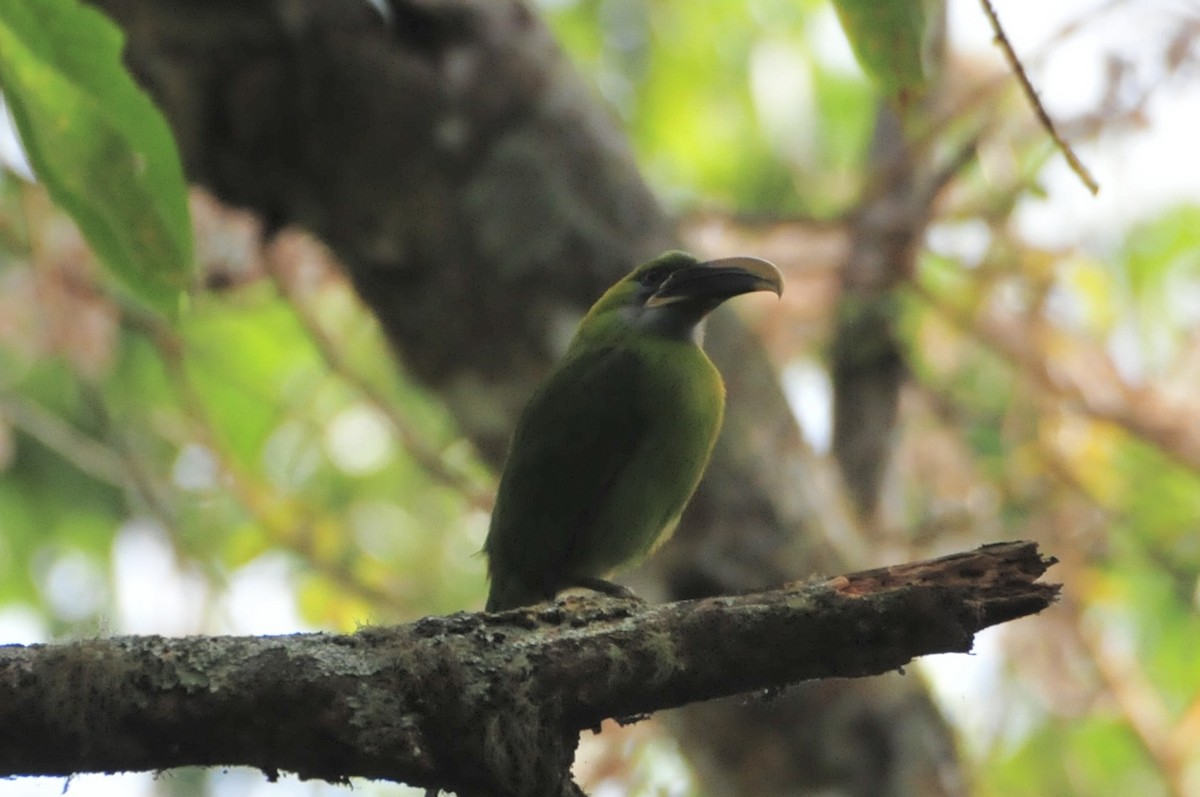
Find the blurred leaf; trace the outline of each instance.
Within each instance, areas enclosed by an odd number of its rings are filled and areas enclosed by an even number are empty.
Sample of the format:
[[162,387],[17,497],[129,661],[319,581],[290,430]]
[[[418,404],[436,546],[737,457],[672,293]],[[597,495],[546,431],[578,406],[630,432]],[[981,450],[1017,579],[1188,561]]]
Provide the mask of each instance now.
[[1167,288],[1172,277],[1200,277],[1200,206],[1189,205],[1176,208],[1131,230],[1126,239],[1120,261],[1123,265],[1133,296],[1140,300],[1148,298],[1155,299]]
[[888,95],[900,96],[902,100],[924,86],[926,78],[925,32],[927,22],[924,0],[833,0],[838,15],[857,58],[864,69]]
[[268,439],[294,410],[300,418],[308,416],[318,395],[314,391],[329,380],[289,307],[260,290],[247,292],[237,301],[199,303],[180,324],[186,355],[184,361],[190,384],[215,428],[221,430],[221,444],[228,447],[238,464],[258,469]]
[[1147,372],[1154,372],[1171,363],[1181,346],[1187,345],[1187,330],[1194,328],[1200,318],[1196,297],[1200,289],[1200,205],[1184,205],[1170,210],[1133,228],[1128,235],[1115,263],[1128,288],[1133,311],[1130,315],[1135,326]]
[[0,481],[0,605],[12,602],[36,603],[37,597],[28,563],[39,536],[39,527],[34,504],[35,498],[23,489],[16,479],[6,474],[6,478]]
[[987,780],[980,783],[979,793],[985,797],[1042,797],[1049,794],[1058,797],[1123,797],[1134,794],[1144,797],[1157,797],[1166,793],[1163,784],[1143,754],[1141,746],[1127,724],[1121,719],[1097,714],[1089,717],[1072,717],[1069,722],[1049,722],[1036,729],[1012,756],[1000,759],[992,767]]
[[[956,310],[965,311],[972,310],[979,299],[980,292],[978,283],[969,272],[965,271],[957,260],[931,252],[923,252],[918,260],[917,278],[922,286],[931,293],[944,300]],[[917,302],[918,308],[922,304]]]
[[231,568],[242,567],[273,548],[272,542],[256,524],[246,522],[230,527],[226,537],[226,545],[221,552],[222,562]]
[[1121,305],[1118,301],[1119,286],[1114,285],[1112,272],[1092,258],[1078,256],[1066,259],[1059,264],[1063,286],[1069,289],[1069,302],[1082,327],[1093,334],[1107,333],[1121,318]]
[[318,626],[346,631],[355,630],[375,618],[380,607],[374,606],[358,597],[348,594],[344,586],[318,576],[303,577],[297,593],[298,608],[302,617]]
[[[1180,578],[1190,582],[1200,570],[1200,537],[1196,532],[1197,519],[1200,515],[1200,474],[1169,459],[1156,449],[1142,442],[1126,438],[1113,457],[1113,473],[1111,480],[1123,485],[1120,493],[1114,490],[1107,494],[1116,508],[1129,520],[1129,532],[1139,540],[1139,545],[1158,552],[1157,556],[1163,560],[1165,572],[1180,572]],[[1185,587],[1184,592],[1190,593],[1190,587]]]
[[1165,559],[1157,552],[1126,537],[1115,540],[1119,552],[1107,569],[1108,584],[1105,599],[1100,605],[1109,617],[1109,628],[1127,629],[1135,636],[1136,654],[1133,658],[1142,669],[1144,677],[1171,713],[1178,716],[1196,697],[1195,646],[1200,634],[1200,619],[1193,607],[1190,593],[1180,581],[1176,564]]
[[842,173],[840,181],[851,180],[844,194],[848,201],[857,190],[861,179],[860,168],[866,154],[875,119],[875,110],[871,85],[857,76],[850,78],[819,68],[816,73],[816,105],[813,112],[821,119],[822,139],[821,159],[827,167],[836,168]]
[[71,214],[97,255],[134,294],[160,311],[174,314],[192,264],[193,242],[182,171],[168,125],[148,97],[138,88],[121,63],[123,35],[104,15],[73,0],[27,0],[0,4],[0,82],[33,168],[56,202]]
[[586,66],[595,87],[626,121],[648,179],[668,204],[676,208],[720,205],[743,211],[833,216],[844,211],[862,184],[859,168],[871,127],[874,96],[869,83],[817,60],[822,54],[812,44],[824,28],[814,23],[814,11],[828,6],[813,0],[716,0],[702,4],[681,0],[583,0],[571,3],[547,3],[546,15],[572,56]]
[[[48,551],[72,550],[84,552],[106,564],[111,553],[112,532],[126,516],[124,497],[120,488],[96,480],[38,441],[23,435],[17,435],[18,457],[0,480],[0,585],[0,602],[19,601],[45,608],[37,580],[37,566]],[[11,555],[11,565],[4,562]]]

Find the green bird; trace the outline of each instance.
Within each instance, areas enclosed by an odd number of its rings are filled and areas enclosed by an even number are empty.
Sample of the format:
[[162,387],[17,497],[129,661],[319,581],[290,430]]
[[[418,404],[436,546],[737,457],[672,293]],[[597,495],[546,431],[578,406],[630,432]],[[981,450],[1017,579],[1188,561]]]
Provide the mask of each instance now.
[[671,534],[710,458],[724,415],[724,385],[718,371],[698,344],[698,325],[716,307],[733,296],[756,291],[782,292],[782,276],[772,264],[758,258],[738,257],[702,262],[683,252],[671,251],[636,268],[604,293],[582,320],[561,362],[536,391],[517,422],[485,544],[491,582],[486,611],[497,611],[541,602],[572,586],[620,594],[622,589],[602,579],[619,566],[648,555]]

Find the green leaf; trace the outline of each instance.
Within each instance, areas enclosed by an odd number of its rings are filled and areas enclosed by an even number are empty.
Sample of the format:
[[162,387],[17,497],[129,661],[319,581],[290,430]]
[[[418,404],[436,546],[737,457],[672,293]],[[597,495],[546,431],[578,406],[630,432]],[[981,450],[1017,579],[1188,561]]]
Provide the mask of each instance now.
[[26,0],[0,4],[0,83],[33,168],[56,202],[70,213],[102,262],[138,297],[161,311],[173,313],[188,279],[193,257],[193,243],[183,175],[171,133],[163,117],[122,66],[122,32],[100,13],[73,0]]
[[1168,210],[1156,217],[1139,224],[1130,230],[1118,262],[1123,268],[1135,300],[1150,302],[1150,310],[1161,309],[1155,304],[1161,300],[1163,292],[1172,290],[1171,279],[1186,280],[1200,273],[1200,205],[1182,205]]
[[863,69],[890,95],[898,95],[902,101],[909,95],[923,87],[926,79],[926,54],[925,39],[926,17],[924,0],[833,0],[836,10],[854,52]]

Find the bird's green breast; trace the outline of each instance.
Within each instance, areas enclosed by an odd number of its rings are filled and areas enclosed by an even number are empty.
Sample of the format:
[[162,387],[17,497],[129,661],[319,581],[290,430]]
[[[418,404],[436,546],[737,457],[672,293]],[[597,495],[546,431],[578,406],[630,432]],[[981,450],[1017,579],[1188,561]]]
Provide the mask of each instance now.
[[534,394],[518,422],[501,482],[485,548],[493,581],[492,608],[537,601],[583,578],[597,578],[650,552],[673,528],[703,473],[721,424],[724,402],[723,384],[714,366],[694,342],[638,335],[604,345],[574,346],[554,373]]
[[638,415],[645,419],[644,430],[636,451],[613,486],[612,498],[598,518],[592,535],[595,539],[579,559],[580,574],[604,575],[623,563],[646,556],[670,535],[703,474],[722,422],[724,403],[724,386],[715,367],[699,347],[690,342],[652,337],[640,340],[636,349],[643,381],[634,392]]

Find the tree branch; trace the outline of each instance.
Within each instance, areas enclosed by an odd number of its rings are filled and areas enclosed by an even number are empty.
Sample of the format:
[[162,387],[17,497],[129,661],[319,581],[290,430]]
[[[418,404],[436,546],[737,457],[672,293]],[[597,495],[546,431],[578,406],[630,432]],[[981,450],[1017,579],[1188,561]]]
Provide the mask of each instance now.
[[1068,142],[1060,135],[1055,124],[1043,105],[1021,61],[1004,31],[994,7],[989,0],[981,0],[981,4],[994,32],[994,41],[1000,48],[1038,120],[1066,159],[1069,167],[1080,179],[1093,196],[1099,193],[1099,184],[1077,155]]
[[251,765],[274,777],[280,769],[340,783],[352,775],[393,780],[470,795],[579,795],[568,773],[579,731],[610,717],[629,718],[688,703],[757,690],[777,690],[806,679],[865,676],[896,670],[919,655],[970,651],[976,631],[1039,611],[1055,600],[1059,587],[1036,581],[1055,560],[1041,556],[1034,543],[1013,541],[930,560],[749,594],[651,606],[606,598],[566,597],[551,605],[490,615],[461,613],[393,628],[369,628],[348,636],[305,634],[277,637],[120,637],[62,644],[0,647],[0,775],[64,775],[83,771],[154,770],[186,765]]

